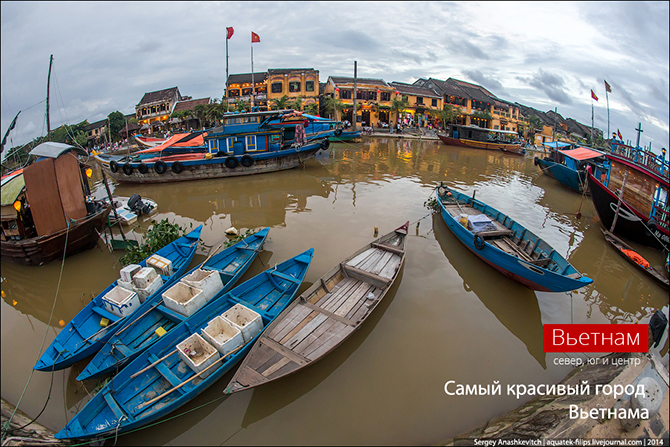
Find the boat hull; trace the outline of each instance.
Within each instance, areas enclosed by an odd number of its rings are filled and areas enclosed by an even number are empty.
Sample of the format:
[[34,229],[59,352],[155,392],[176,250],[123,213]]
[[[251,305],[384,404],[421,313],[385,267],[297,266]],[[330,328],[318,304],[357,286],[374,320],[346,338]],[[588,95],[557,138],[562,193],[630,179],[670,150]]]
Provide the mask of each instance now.
[[534,161],[535,165],[539,166],[543,174],[553,178],[565,186],[579,193],[582,193],[587,190],[586,171],[576,171],[565,166],[565,165],[546,159],[538,157],[535,157]]
[[510,144],[478,141],[474,140],[448,137],[444,135],[438,135],[438,137],[443,143],[447,145],[490,150],[497,150],[518,155],[524,155],[525,153],[519,144]]
[[99,233],[102,233],[106,220],[111,208],[106,207],[95,214],[88,216],[82,220],[73,228],[63,230],[51,235],[24,239],[16,241],[10,240],[0,242],[1,255],[3,260],[8,260],[17,264],[33,266],[43,265],[58,259],[62,259],[64,251],[66,257],[86,250],[95,246],[99,237]]
[[[478,257],[500,272],[533,290],[552,292],[562,292],[574,290],[592,283],[591,279],[582,275],[554,250],[535,235],[508,217],[493,208],[456,191],[438,187],[436,192],[440,206],[440,213],[446,225],[459,240]],[[482,239],[480,247],[476,247],[475,234],[464,226],[448,211],[443,202],[447,198],[463,205],[472,205],[490,217],[492,221],[497,220],[513,233],[508,237],[518,239],[516,253],[523,251],[528,255],[523,259],[499,248],[502,247],[491,240]],[[546,268],[534,261],[541,261],[541,257],[549,264]],[[529,246],[533,247],[530,252],[524,250]],[[533,254],[541,255],[534,259]],[[447,191],[453,195],[447,197]]]
[[[314,143],[295,149],[287,149],[274,152],[268,152],[256,154],[246,154],[242,156],[234,156],[214,157],[208,160],[203,156],[199,159],[186,158],[182,160],[173,160],[165,162],[166,168],[162,174],[155,171],[158,161],[130,162],[132,170],[129,175],[124,172],[120,164],[116,172],[112,170],[109,163],[103,163],[103,168],[115,181],[127,183],[165,183],[214,178],[222,178],[267,173],[295,168],[314,155],[321,147],[321,143]],[[226,160],[236,159],[234,168],[227,167]],[[254,161],[248,166],[243,166],[244,160],[248,156]],[[179,172],[174,167],[178,161],[184,169]],[[146,166],[147,170],[144,174],[139,171],[141,164]]]
[[639,253],[634,252],[633,248],[617,237],[606,230],[601,228],[601,230],[607,242],[625,259],[639,270],[645,273],[654,279],[662,286],[667,289],[670,289],[670,281],[667,277],[663,276],[660,272],[649,265],[644,265],[638,262],[630,256],[631,252],[640,257]]
[[[635,242],[655,248],[667,248],[670,244],[670,237],[667,229],[653,222],[646,216],[625,201],[622,202],[613,233]],[[613,192],[606,187],[590,173],[587,178],[592,201],[599,217],[604,227],[610,231],[615,216],[619,199]]]

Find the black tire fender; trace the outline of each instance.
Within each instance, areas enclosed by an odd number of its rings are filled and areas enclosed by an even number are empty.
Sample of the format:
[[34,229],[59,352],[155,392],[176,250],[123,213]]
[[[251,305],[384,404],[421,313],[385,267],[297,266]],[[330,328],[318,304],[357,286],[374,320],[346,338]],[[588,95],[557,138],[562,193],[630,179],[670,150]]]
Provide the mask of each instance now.
[[149,169],[146,164],[142,163],[140,163],[138,167],[138,171],[142,174],[146,174],[147,173]]
[[534,157],[534,165],[537,166],[539,165],[539,162],[538,157]]
[[474,243],[476,249],[481,250],[484,248],[485,244],[484,238],[479,234],[475,234],[474,237]]
[[342,134],[342,129],[337,129],[336,131],[335,129],[334,135],[338,137]]
[[249,167],[253,165],[254,161],[253,157],[252,157],[249,155],[244,155],[241,159],[240,161],[241,165],[245,167]]
[[227,168],[234,169],[238,166],[238,161],[236,157],[232,156],[229,156],[224,162]]
[[166,172],[167,168],[167,167],[166,163],[161,160],[158,160],[154,165],[154,169],[157,174],[163,174]]
[[172,162],[171,168],[174,173],[178,174],[182,172],[184,168],[184,166],[181,162],[177,161],[176,160],[173,164]]
[[326,139],[321,142],[321,149],[325,149],[324,150],[328,149],[330,145],[330,140],[328,139]]
[[133,171],[133,167],[129,163],[125,163],[122,167],[123,172],[128,176],[132,175]]
[[118,172],[118,164],[116,161],[112,160],[109,165],[111,172],[115,173]]

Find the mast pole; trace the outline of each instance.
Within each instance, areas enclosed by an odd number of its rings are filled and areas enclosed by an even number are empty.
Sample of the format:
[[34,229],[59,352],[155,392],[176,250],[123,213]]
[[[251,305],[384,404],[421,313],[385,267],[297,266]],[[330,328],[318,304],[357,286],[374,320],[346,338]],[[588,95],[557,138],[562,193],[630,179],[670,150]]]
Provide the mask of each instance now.
[[51,141],[50,134],[50,123],[49,100],[49,95],[50,79],[51,71],[53,60],[53,55],[50,56],[50,61],[48,75],[47,85],[46,108],[46,113],[47,135],[47,141]]
[[353,106],[352,127],[352,131],[356,133],[357,127],[357,61],[354,61],[354,71],[353,102]]
[[229,103],[228,99],[229,95],[229,62],[228,45],[228,41],[229,39],[227,35],[226,40],[226,89],[224,97],[225,97],[226,101],[226,112],[229,112]]

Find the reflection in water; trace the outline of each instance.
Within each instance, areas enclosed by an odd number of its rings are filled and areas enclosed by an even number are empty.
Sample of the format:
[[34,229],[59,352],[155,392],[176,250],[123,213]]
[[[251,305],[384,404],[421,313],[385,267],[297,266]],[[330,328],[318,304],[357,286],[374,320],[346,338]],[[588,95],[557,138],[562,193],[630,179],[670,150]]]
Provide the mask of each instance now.
[[[463,287],[466,292],[472,291],[482,302],[511,333],[526,345],[528,351],[542,367],[546,369],[546,356],[543,349],[543,329],[540,309],[534,292],[501,274],[494,275],[495,271],[467,249],[450,231],[439,214],[433,214],[432,219],[432,226],[435,237],[445,255],[463,280]],[[486,274],[486,282],[482,279]]]
[[295,401],[313,389],[344,363],[351,354],[362,344],[378,323],[395,297],[403,276],[404,266],[399,273],[395,282],[373,313],[366,319],[364,324],[343,343],[322,359],[307,367],[281,379],[255,388],[244,393],[253,393],[242,422],[242,428],[246,428],[267,417]]

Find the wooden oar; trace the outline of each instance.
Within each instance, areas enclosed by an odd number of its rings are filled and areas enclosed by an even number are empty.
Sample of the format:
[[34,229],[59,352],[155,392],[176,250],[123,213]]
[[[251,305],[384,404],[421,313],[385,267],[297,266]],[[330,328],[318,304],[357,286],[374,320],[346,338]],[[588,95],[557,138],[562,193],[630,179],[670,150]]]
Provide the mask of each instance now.
[[208,257],[196,268],[199,268],[201,267],[221,248],[223,244],[221,243],[214,251],[210,253]]
[[123,333],[126,329],[130,327],[134,324],[144,316],[163,302],[161,299],[160,301],[159,301],[153,305],[146,311],[132,322],[122,329],[115,334],[117,335]]
[[132,379],[136,377],[142,373],[152,368],[153,367],[178,351],[178,349],[175,349],[166,355],[155,361],[146,367],[130,376],[131,380]]
[[138,410],[146,406],[150,405],[175,391],[203,374],[211,368],[215,366],[222,360],[223,360],[247,345],[245,344],[236,348],[224,356],[221,357],[214,362],[202,371],[191,377],[187,380],[167,391],[153,399],[145,403],[138,406]]

